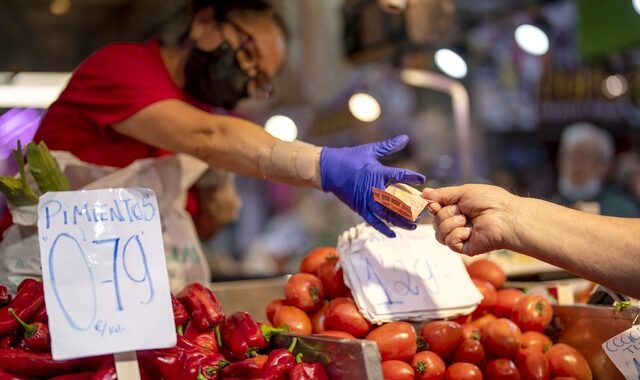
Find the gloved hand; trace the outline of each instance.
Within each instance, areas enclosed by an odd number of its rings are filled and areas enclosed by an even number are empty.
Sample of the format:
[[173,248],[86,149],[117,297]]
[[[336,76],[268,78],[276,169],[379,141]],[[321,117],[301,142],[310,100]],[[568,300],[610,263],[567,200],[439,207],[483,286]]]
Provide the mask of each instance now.
[[394,153],[405,147],[409,140],[408,136],[402,135],[388,140],[354,147],[340,148],[334,148],[324,147],[321,152],[320,165],[322,188],[324,192],[331,192],[352,209],[362,216],[366,222],[388,237],[395,237],[395,233],[382,221],[384,220],[394,225],[407,229],[416,229],[414,224],[391,211],[374,201],[371,187],[383,189],[390,184],[398,182],[414,185],[424,184],[425,176],[410,170],[383,166],[377,159]]

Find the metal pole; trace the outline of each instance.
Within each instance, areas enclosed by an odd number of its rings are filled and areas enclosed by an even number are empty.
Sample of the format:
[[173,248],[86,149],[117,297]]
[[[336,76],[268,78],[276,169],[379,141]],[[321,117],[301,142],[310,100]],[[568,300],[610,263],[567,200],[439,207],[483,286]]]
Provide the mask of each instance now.
[[467,90],[460,82],[443,75],[423,70],[413,69],[403,69],[401,73],[401,77],[405,83],[418,87],[443,92],[451,96],[455,128],[462,178],[465,182],[471,180],[473,170],[470,119],[469,96]]

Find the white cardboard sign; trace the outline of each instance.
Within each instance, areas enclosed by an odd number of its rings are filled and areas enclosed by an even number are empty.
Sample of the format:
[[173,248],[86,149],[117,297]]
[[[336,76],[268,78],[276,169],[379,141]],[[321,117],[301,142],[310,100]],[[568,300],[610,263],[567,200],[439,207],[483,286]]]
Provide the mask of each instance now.
[[393,239],[387,238],[369,226],[360,225],[343,233],[338,242],[341,264],[343,268],[345,281],[352,290],[356,303],[363,315],[373,323],[386,322],[397,320],[427,320],[471,313],[482,300],[482,296],[472,282],[459,255],[437,242],[432,226],[419,225],[415,231],[408,231],[394,227],[397,237]]
[[157,200],[152,190],[141,188],[120,188],[64,192],[49,192],[40,197],[38,208],[38,229],[45,299],[49,321],[53,357],[57,360],[146,349],[170,347],[176,345],[176,339]]
[[640,379],[640,325],[636,325],[606,341],[602,346],[605,352],[611,360],[622,373],[627,380],[631,379],[636,380]]

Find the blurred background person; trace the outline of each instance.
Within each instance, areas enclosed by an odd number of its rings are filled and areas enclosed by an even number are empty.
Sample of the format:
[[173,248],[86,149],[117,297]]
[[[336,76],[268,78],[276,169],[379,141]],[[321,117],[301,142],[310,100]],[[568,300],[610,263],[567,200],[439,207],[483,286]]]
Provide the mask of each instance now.
[[555,203],[602,215],[626,217],[640,217],[640,211],[631,198],[611,185],[607,180],[615,152],[613,140],[609,133],[589,123],[577,123],[569,126],[564,130],[561,137],[558,163],[559,167],[558,188],[559,195],[554,199]]
[[614,177],[619,189],[629,195],[636,203],[636,205],[640,207],[640,153],[633,151],[629,151],[619,155],[616,160]]

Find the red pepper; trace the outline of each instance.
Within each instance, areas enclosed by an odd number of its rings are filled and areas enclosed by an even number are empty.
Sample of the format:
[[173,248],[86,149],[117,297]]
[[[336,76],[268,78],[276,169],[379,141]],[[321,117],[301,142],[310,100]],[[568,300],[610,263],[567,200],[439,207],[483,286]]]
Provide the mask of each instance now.
[[112,355],[109,359],[105,360],[98,370],[93,375],[92,380],[116,380],[117,378],[114,359]]
[[18,330],[13,331],[13,332],[6,335],[1,338],[0,339],[0,348],[6,348],[13,347],[16,342],[17,342],[18,338]]
[[107,357],[105,356],[99,356],[76,359],[63,360],[57,361],[53,359],[50,353],[36,352],[28,352],[23,350],[12,348],[0,349],[0,369],[10,373],[23,376],[44,377],[50,377],[76,371],[95,371]]
[[225,317],[221,305],[214,292],[199,283],[191,283],[176,296],[180,302],[187,310],[191,315],[192,321],[198,329],[206,331],[214,327],[219,323],[223,321]]
[[172,293],[171,298],[175,327],[178,328],[182,326],[189,318],[187,311],[185,308]]
[[292,369],[289,372],[288,376],[289,380],[329,380],[325,370],[322,364],[318,363],[307,363],[301,362],[302,353],[296,356],[296,363]]
[[24,330],[24,335],[21,341],[18,345],[28,350],[41,351],[50,351],[50,336],[48,327],[45,323],[37,322],[30,324],[25,323],[15,312],[12,307],[7,310],[18,322]]
[[266,347],[272,335],[276,333],[289,331],[287,327],[276,328],[265,325],[260,325],[253,319],[251,315],[245,312],[236,312],[227,318],[220,326],[220,332],[223,346],[230,351],[231,355],[237,360],[242,360],[248,357],[255,356],[257,352]]
[[33,321],[36,322],[48,323],[48,316],[46,312],[46,308],[44,307],[42,307],[35,315],[33,318]]
[[239,362],[231,363],[223,369],[223,378],[226,379],[231,377],[248,378],[254,378],[260,375],[264,369],[266,363],[268,359],[268,355],[257,355],[257,356],[249,358]]
[[61,375],[50,378],[49,380],[93,380],[94,372],[80,372],[78,373],[74,373]]
[[22,319],[28,321],[33,317],[38,310],[44,306],[44,295],[42,283],[34,280],[27,279],[22,282],[17,294],[11,302],[0,310],[0,336],[4,336],[18,329],[20,325],[16,319],[8,312],[9,308],[14,309],[17,315]]
[[197,368],[199,372],[197,376],[197,380],[216,380],[221,379],[221,375],[223,370],[229,363],[221,354],[217,353],[207,354],[202,360],[195,357],[188,358],[185,363],[185,368]]
[[12,297],[9,293],[7,288],[5,287],[7,286],[1,286],[0,284],[0,307],[2,307],[10,303]]
[[199,330],[194,327],[193,323],[188,323],[184,332],[184,338],[198,346],[211,351],[215,352],[219,352],[219,348],[218,335],[214,329],[204,332]]
[[214,380],[218,379],[222,370],[228,363],[221,354],[206,350],[194,345],[182,337],[178,337],[178,346],[166,349],[154,350],[138,351],[137,355],[142,368],[150,374],[154,379],[181,380],[190,380],[199,379]]
[[267,362],[263,371],[257,379],[264,380],[282,380],[286,375],[294,366],[296,363],[296,359],[292,353],[298,339],[294,338],[289,349],[276,349],[270,352],[268,356]]
[[23,377],[14,375],[6,372],[0,371],[0,380],[28,380],[28,378]]
[[16,292],[19,293],[22,289],[24,286],[35,283],[40,283],[42,282],[32,278],[25,278],[18,286]]

